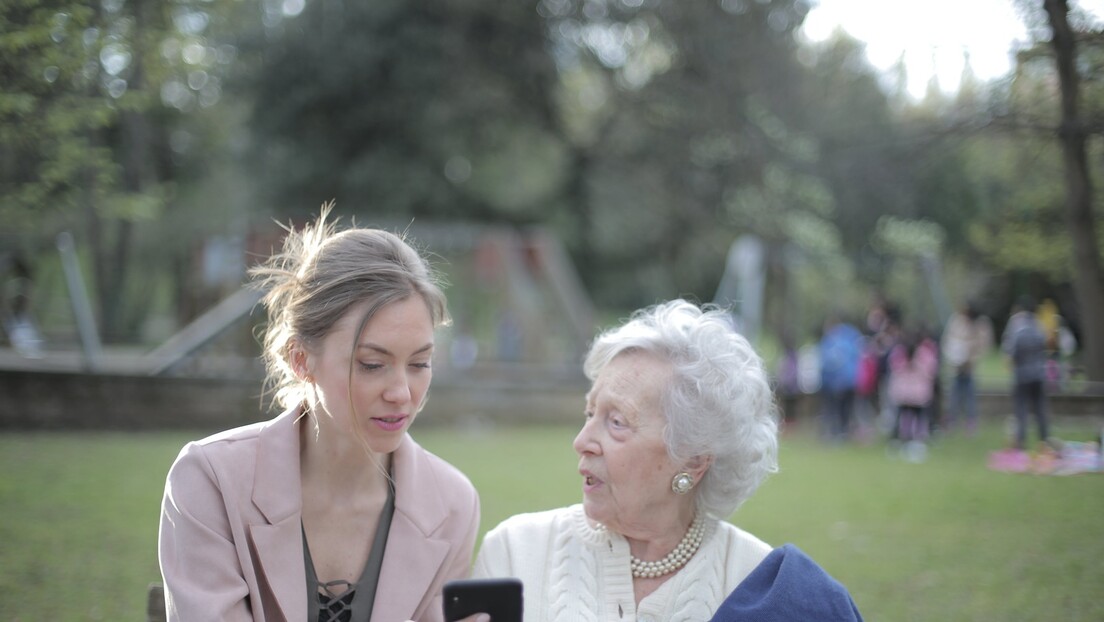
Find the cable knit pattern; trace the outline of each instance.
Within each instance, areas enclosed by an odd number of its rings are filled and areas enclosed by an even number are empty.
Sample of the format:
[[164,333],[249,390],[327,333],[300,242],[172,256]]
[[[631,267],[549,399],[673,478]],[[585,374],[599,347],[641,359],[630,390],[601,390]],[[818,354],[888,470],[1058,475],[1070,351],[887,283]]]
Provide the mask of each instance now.
[[661,622],[699,622],[709,619],[723,600],[762,560],[771,550],[766,543],[726,522],[710,521],[701,547],[690,562],[638,605],[634,599],[628,542],[618,534],[591,528],[580,504],[565,508],[511,517],[486,534],[472,574],[477,577],[517,576],[524,583],[525,622]]
[[725,571],[723,555],[726,551],[719,546],[705,546],[712,538],[717,537],[718,525],[717,521],[711,521],[709,530],[706,535],[697,560],[702,569],[688,569],[687,574],[693,573],[695,580],[694,590],[680,589],[675,592],[674,614],[669,618],[672,622],[690,622],[707,620],[712,617],[716,609],[728,594],[721,582],[726,573]]
[[598,605],[593,587],[597,585],[595,547],[596,543],[586,543],[577,536],[577,530],[564,528],[555,536],[551,555],[550,572],[548,591],[549,608],[552,620],[578,620],[582,622],[597,621]]

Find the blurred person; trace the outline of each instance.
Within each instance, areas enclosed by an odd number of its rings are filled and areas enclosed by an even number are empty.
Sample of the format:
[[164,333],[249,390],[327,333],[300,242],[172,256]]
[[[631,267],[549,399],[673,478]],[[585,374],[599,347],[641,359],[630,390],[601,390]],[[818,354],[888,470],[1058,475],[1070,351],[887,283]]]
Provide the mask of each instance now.
[[939,341],[935,338],[926,322],[921,321],[915,331],[918,343],[929,349],[935,359],[935,369],[931,375],[932,395],[925,412],[929,436],[933,435],[945,425],[942,405],[943,393],[942,380],[939,370],[941,366],[941,350]]
[[1038,304],[1034,314],[1039,325],[1042,330],[1045,337],[1047,350],[1050,352],[1057,350],[1057,339],[1059,327],[1062,321],[1057,305],[1051,298],[1045,298]]
[[777,387],[776,391],[781,401],[783,431],[796,424],[797,406],[801,390],[799,380],[799,363],[798,352],[791,337],[783,336],[783,348],[778,360],[775,376]]
[[889,355],[895,346],[901,342],[901,310],[895,303],[885,303],[884,320],[877,332],[873,334],[873,340],[874,350],[878,357],[878,385],[876,390],[878,414],[878,428],[891,439],[895,439],[897,435],[897,408],[890,396],[888,390],[889,368]]
[[441,621],[441,588],[446,580],[468,576],[479,522],[479,497],[468,479],[452,466],[421,448],[407,431],[424,404],[432,376],[435,328],[449,320],[445,299],[424,259],[400,237],[378,229],[352,228],[340,232],[328,219],[329,203],[315,222],[300,231],[288,231],[281,252],[250,271],[270,317],[263,335],[268,387],[286,411],[271,420],[231,430],[185,445],[168,473],[160,522],[159,555],[169,620]]
[[875,294],[868,308],[865,320],[866,326],[866,330],[869,334],[876,335],[882,332],[886,327],[890,321],[890,306],[881,294]]
[[823,335],[819,343],[819,353],[821,380],[821,396],[825,421],[825,433],[830,439],[845,440],[850,432],[851,420],[854,404],[863,339],[862,334],[852,325],[835,316],[830,316],[825,322]]
[[879,397],[878,390],[880,379],[880,365],[877,344],[872,336],[863,336],[856,382],[854,411],[859,439],[865,441],[871,437],[876,427]]
[[14,349],[22,356],[29,358],[41,358],[43,354],[43,340],[32,317],[31,308],[31,298],[34,281],[30,263],[21,252],[17,251],[0,256],[0,275],[3,279],[0,288],[0,323]]
[[[473,570],[475,577],[519,577],[524,585],[525,622],[600,620],[705,621],[716,613],[720,622],[737,611],[747,614],[738,619],[764,619],[792,612],[794,619],[859,620],[858,612],[846,591],[792,544],[776,549],[725,520],[777,469],[777,416],[768,377],[761,360],[744,337],[734,331],[726,311],[675,300],[635,312],[627,323],[597,336],[586,357],[584,369],[592,384],[586,398],[585,421],[573,444],[582,481],[583,504],[510,517],[486,534]],[[761,598],[769,594],[801,594],[803,598]],[[718,611],[729,594],[729,608]],[[746,590],[736,589],[753,577]]]
[[1024,450],[1026,446],[1027,428],[1027,409],[1031,409],[1038,427],[1039,440],[1054,445],[1049,435],[1045,384],[1047,355],[1046,337],[1043,328],[1035,317],[1035,302],[1027,296],[1021,298],[1013,305],[1012,312],[1001,338],[1001,348],[1013,369],[1013,407],[1015,418],[1015,434],[1012,444],[1015,449]]
[[1062,316],[1058,307],[1054,301],[1048,298],[1040,304],[1036,314],[1038,320],[1046,338],[1047,359],[1046,366],[1046,380],[1047,388],[1052,391],[1060,391],[1071,374],[1070,358],[1077,349],[1077,340],[1069,326],[1067,320]]
[[1045,366],[1045,380],[1048,390],[1059,390],[1062,378],[1059,349],[1059,331],[1064,321],[1055,302],[1049,298],[1045,298],[1036,306],[1035,317],[1044,334],[1046,346],[1047,358]]
[[820,389],[820,365],[818,343],[810,342],[802,345],[797,351],[798,386],[802,393],[808,394],[817,393]]
[[941,349],[943,358],[952,374],[952,380],[948,418],[948,425],[953,426],[964,420],[967,432],[972,434],[976,429],[978,416],[977,403],[976,369],[980,359],[993,347],[993,329],[989,318],[981,314],[973,302],[967,302],[950,317],[941,338]]
[[906,455],[917,460],[922,459],[925,453],[923,444],[928,440],[930,433],[931,404],[934,398],[935,378],[938,374],[938,360],[933,341],[919,331],[910,334],[890,352],[888,390],[891,399],[898,409],[896,438],[905,444]]
[[1056,370],[1055,374],[1056,380],[1054,384],[1055,390],[1061,389],[1074,373],[1074,366],[1072,362],[1072,357],[1076,353],[1078,345],[1077,339],[1065,318],[1059,318],[1059,326],[1057,330],[1057,351],[1052,355]]

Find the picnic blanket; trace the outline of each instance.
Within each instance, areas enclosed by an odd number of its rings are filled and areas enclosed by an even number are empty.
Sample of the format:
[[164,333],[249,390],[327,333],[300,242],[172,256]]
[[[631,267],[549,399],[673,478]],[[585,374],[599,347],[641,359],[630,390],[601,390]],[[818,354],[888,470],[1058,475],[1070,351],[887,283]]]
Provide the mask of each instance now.
[[991,452],[988,459],[988,467],[993,470],[1005,472],[1053,475],[1067,475],[1104,472],[1104,461],[1099,443],[1087,442],[1064,441],[1060,451],[1047,450],[1035,452],[1013,449],[1007,449]]

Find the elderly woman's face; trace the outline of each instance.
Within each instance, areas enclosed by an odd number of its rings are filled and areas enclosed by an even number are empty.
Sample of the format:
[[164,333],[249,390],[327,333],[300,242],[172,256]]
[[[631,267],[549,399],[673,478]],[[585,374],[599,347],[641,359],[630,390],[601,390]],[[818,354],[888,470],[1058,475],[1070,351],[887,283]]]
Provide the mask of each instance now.
[[669,457],[663,437],[665,419],[662,413],[661,395],[670,378],[670,365],[647,353],[629,352],[617,356],[600,371],[587,397],[585,424],[574,441],[574,448],[580,457],[579,470],[584,479],[584,508],[588,517],[623,535],[646,527],[650,521],[669,514],[678,503],[671,489],[671,479],[679,471]]

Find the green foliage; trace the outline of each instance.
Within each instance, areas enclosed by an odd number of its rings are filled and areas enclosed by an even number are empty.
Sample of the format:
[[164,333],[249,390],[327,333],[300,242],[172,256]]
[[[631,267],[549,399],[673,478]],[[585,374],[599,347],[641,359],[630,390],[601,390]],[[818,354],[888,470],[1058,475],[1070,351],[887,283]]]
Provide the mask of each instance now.
[[1071,267],[1071,256],[1067,235],[1063,232],[1048,232],[1033,224],[1012,222],[1006,223],[992,231],[988,230],[981,224],[974,225],[971,229],[971,240],[981,252],[986,253],[990,262],[1005,269],[1046,274],[1057,282],[1068,280]]
[[116,180],[109,154],[89,139],[90,134],[106,126],[113,116],[112,106],[99,95],[94,78],[99,74],[90,62],[98,62],[99,23],[94,10],[78,2],[24,2],[6,3],[0,12],[0,70],[6,87],[0,92],[0,218],[15,231],[35,231],[40,225],[50,226],[81,203],[84,196]]
[[[839,231],[837,236],[841,248],[850,261],[855,261],[874,233],[878,215],[887,214],[909,216],[913,205],[911,170],[911,129],[897,119],[875,72],[863,59],[863,49],[860,43],[842,34],[820,45],[802,52],[801,58],[808,67],[808,76],[803,85],[801,101],[810,103],[804,110],[804,124],[817,147],[813,168],[831,198],[831,212],[817,212]],[[858,262],[859,278],[876,283],[881,275]]]
[[879,217],[871,242],[874,247],[890,255],[913,257],[941,257],[945,234],[939,224],[924,220],[908,220],[887,216]]
[[[0,217],[6,233],[20,234],[19,241],[0,240],[0,256],[17,250],[47,273],[53,238],[59,231],[71,231],[90,275],[87,286],[94,301],[99,301],[100,335],[107,341],[136,340],[150,300],[129,294],[132,272],[140,265],[142,277],[172,278],[173,266],[188,261],[196,239],[183,233],[207,234],[199,227],[142,227],[148,224],[173,220],[165,216],[205,184],[205,164],[227,159],[204,151],[222,154],[234,134],[225,131],[218,113],[204,114],[221,100],[222,82],[236,48],[220,41],[227,16],[242,10],[239,3],[192,0],[171,3],[114,1],[90,3],[67,0],[21,0],[0,6],[0,71],[5,87],[0,93]],[[224,204],[192,202],[183,206],[195,219],[226,211]],[[57,293],[38,287],[38,301],[56,298]],[[135,240],[135,230],[158,235],[154,240]]]
[[[297,16],[294,3],[182,0],[173,3],[58,0],[12,0],[0,10],[0,220],[8,231],[33,239],[40,264],[56,231],[72,230],[89,264],[90,281],[109,340],[133,340],[146,312],[186,321],[221,292],[200,282],[194,261],[209,236],[244,239],[274,217],[303,219],[329,198],[363,222],[466,221],[551,228],[563,239],[597,305],[629,309],[677,295],[709,300],[716,290],[730,244],[745,233],[763,239],[772,268],[766,291],[768,309],[807,309],[863,304],[871,290],[897,288],[906,307],[924,304],[906,256],[939,251],[946,266],[990,278],[962,278],[972,295],[1001,297],[1012,270],[1063,287],[1074,274],[1070,254],[1062,249],[1063,172],[1053,133],[997,133],[1000,127],[1051,128],[1058,114],[1052,62],[1042,34],[1007,81],[985,86],[966,73],[963,91],[952,98],[933,91],[922,103],[906,100],[891,76],[880,76],[864,61],[862,44],[843,35],[813,47],[802,42],[799,29],[808,6],[805,1],[612,2],[549,0],[533,3],[326,0],[306,2]],[[1087,37],[1081,51],[1083,107],[1092,128],[1104,107],[1103,50]],[[146,278],[161,282],[157,308],[126,293]],[[785,282],[779,265],[796,254],[806,263]],[[784,313],[767,317],[777,332],[793,329]],[[1099,161],[1104,145],[1093,139],[1090,156]],[[26,243],[0,240],[0,252]],[[1099,26],[1074,20],[1087,33]]]
[[544,52],[543,24],[530,5],[475,2],[452,5],[419,2],[349,3],[309,3],[302,15],[284,20],[281,31],[270,36],[255,84],[256,96],[252,124],[256,137],[258,170],[265,180],[265,199],[274,203],[276,213],[300,213],[315,209],[322,200],[334,198],[347,209],[400,220],[409,216],[448,218],[496,218],[511,222],[530,222],[543,218],[541,211],[563,183],[566,156],[547,113],[556,76],[550,59]]
[[[400,219],[408,216],[552,225],[567,243],[598,303],[628,306],[685,293],[708,299],[715,289],[729,243],[744,231],[784,240],[789,213],[824,212],[832,197],[807,170],[816,156],[817,143],[802,131],[799,98],[804,70],[797,62],[794,33],[805,11],[803,3],[651,3],[641,6],[567,1],[503,7],[478,0],[450,7],[417,3],[314,3],[272,31],[257,78],[253,125],[258,170],[265,180],[265,200],[282,213],[302,213],[333,196],[347,209]],[[752,220],[725,198],[756,194],[763,198]]]
[[1063,240],[1067,235],[1061,210],[1064,199],[1063,177],[1060,155],[1052,138],[1021,136],[1015,138],[986,134],[974,138],[962,146],[960,162],[966,173],[955,175],[969,185],[975,212],[958,226],[973,254],[982,258],[987,264],[1002,270],[1023,270],[1045,274],[1059,282],[1069,279],[1072,267],[1067,245]]
[[[742,233],[758,234],[773,244],[784,243],[792,215],[819,210],[826,194],[806,171],[817,146],[802,131],[799,98],[804,69],[797,63],[794,32],[804,14],[801,2],[775,2],[768,6],[743,2],[611,4],[598,11],[587,2],[547,3],[552,32],[566,33],[559,42],[563,49],[560,64],[567,77],[598,104],[568,109],[582,118],[588,134],[577,144],[587,156],[585,218],[591,226],[581,231],[579,246],[592,248],[594,265],[586,276],[601,305],[630,306],[682,294],[709,301],[718,284],[729,245]],[[633,271],[604,269],[610,265],[634,266]]]

